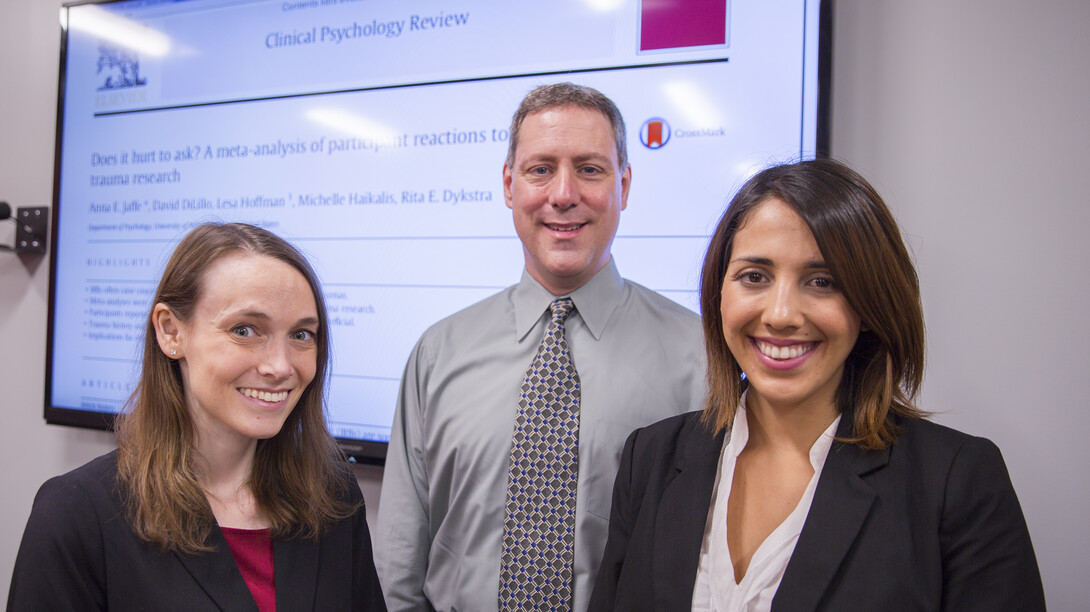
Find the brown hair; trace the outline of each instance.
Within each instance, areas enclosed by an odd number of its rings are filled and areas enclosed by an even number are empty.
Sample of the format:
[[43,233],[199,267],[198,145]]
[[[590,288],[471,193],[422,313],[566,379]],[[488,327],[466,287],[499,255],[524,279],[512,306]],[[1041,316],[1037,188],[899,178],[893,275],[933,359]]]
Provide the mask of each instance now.
[[[276,436],[258,443],[249,485],[256,502],[271,522],[274,537],[293,536],[316,538],[331,521],[349,516],[358,507],[344,502],[341,492],[351,474],[325,425],[323,399],[330,350],[328,319],[317,276],[303,256],[286,241],[263,229],[243,223],[199,225],[183,238],[169,260],[151,305],[164,303],[180,321],[188,320],[203,292],[204,275],[211,266],[224,257],[238,252],[275,258],[299,270],[311,288],[318,312],[316,374]],[[185,392],[178,364],[160,350],[150,315],[145,331],[142,369],[137,387],[117,421],[119,479],[132,527],[139,538],[185,553],[211,550],[206,543],[215,519],[197,478],[201,468],[195,447],[195,431],[185,402]]]
[[571,105],[577,107],[600,112],[609,121],[617,149],[618,167],[622,172],[628,167],[625,124],[622,115],[613,101],[595,89],[566,82],[540,86],[529,92],[524,98],[513,116],[510,128],[508,153],[506,163],[509,168],[513,168],[518,140],[522,124],[529,115],[549,109]]
[[710,389],[703,420],[718,431],[731,425],[747,383],[725,340],[720,308],[722,291],[734,237],[752,210],[771,197],[784,201],[806,222],[829,268],[850,305],[860,317],[862,330],[845,363],[844,374],[837,391],[838,410],[853,420],[853,435],[848,441],[869,449],[883,448],[897,437],[896,417],[920,418],[926,415],[912,403],[922,380],[924,357],[924,328],[918,278],[894,217],[876,191],[863,177],[841,163],[828,158],[771,167],[752,177],[733,198],[713,234],[703,265],[700,298],[708,364],[707,376]]

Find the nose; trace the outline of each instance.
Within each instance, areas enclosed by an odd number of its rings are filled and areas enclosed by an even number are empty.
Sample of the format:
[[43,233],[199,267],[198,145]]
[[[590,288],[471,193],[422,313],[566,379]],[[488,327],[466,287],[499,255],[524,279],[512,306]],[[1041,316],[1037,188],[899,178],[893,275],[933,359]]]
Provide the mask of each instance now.
[[554,207],[562,209],[567,209],[576,205],[579,199],[578,192],[578,180],[575,169],[566,167],[560,167],[551,183],[550,204]]
[[285,380],[291,376],[293,369],[290,353],[291,349],[286,341],[270,341],[265,348],[258,369],[260,375],[269,377],[279,381]]
[[769,294],[769,299],[764,309],[762,321],[769,328],[779,330],[801,327],[804,323],[804,319],[802,307],[802,298],[797,286],[789,282],[777,282]]

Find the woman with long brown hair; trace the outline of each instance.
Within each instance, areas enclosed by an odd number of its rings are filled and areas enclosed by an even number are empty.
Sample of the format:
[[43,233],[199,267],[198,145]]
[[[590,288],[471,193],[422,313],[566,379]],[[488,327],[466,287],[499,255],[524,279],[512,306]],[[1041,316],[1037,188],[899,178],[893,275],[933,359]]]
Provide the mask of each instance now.
[[117,424],[118,450],[44,484],[36,498],[16,562],[8,603],[8,610],[360,610],[385,610],[372,559],[370,540],[360,488],[325,426],[323,396],[329,358],[329,327],[321,291],[314,271],[295,247],[264,229],[242,224],[207,224],[193,229],[176,248],[159,283],[147,323],[140,380]]
[[590,608],[594,610],[1044,610],[1042,584],[1025,521],[999,450],[990,442],[929,422],[913,402],[924,371],[924,329],[918,279],[896,222],[878,194],[861,176],[838,162],[823,159],[765,169],[748,181],[730,203],[711,240],[702,271],[701,302],[708,367],[709,397],[704,411],[672,418],[634,432],[625,446],[615,487],[607,545]]

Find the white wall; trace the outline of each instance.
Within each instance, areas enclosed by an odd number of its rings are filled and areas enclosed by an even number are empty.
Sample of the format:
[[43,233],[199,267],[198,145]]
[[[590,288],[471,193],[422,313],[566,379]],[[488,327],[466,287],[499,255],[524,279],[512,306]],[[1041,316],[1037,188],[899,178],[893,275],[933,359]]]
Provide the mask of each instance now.
[[[1090,22],[1090,4],[1082,0],[1049,0],[1032,4],[1018,0],[837,0],[834,68],[833,151],[872,180],[898,214],[918,260],[928,324],[929,360],[922,402],[940,421],[994,439],[1003,450],[1029,522],[1052,610],[1081,610],[1085,598],[1081,575],[1090,541],[1084,518],[1090,514],[1090,416],[1078,385],[1090,370],[1085,344],[1090,337],[1090,320],[1084,314],[1090,305],[1090,241],[1082,235],[1090,229],[1090,125],[1081,112],[1090,96],[1090,39],[1081,32]],[[111,434],[44,425],[40,417],[43,394],[48,260],[23,260],[10,253],[0,253],[0,400],[6,428],[0,434],[0,471],[5,492],[0,498],[0,596],[6,599],[7,581],[34,492],[47,477],[69,470],[112,448]],[[58,46],[57,0],[6,0],[0,9],[0,197],[18,207],[51,203]],[[359,473],[372,512],[377,505],[380,471],[363,467]]]
[[1080,0],[1021,1],[1017,0],[838,0],[834,50],[833,152],[872,180],[897,214],[917,258],[927,322],[928,360],[921,406],[940,413],[937,421],[992,439],[1002,448],[1033,537],[1051,610],[1086,610],[1085,572],[1090,540],[1085,518],[1090,515],[1090,404],[1082,385],[1090,376],[1087,345],[1090,340],[1090,162],[1090,78],[1090,3]]

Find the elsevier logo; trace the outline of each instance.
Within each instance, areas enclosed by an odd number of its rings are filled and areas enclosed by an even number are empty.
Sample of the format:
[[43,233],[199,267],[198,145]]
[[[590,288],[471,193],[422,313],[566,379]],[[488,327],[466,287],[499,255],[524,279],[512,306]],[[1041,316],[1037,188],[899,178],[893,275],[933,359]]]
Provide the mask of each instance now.
[[97,74],[101,75],[105,74],[105,78],[98,90],[103,91],[144,86],[147,82],[146,77],[140,76],[140,60],[138,54],[134,51],[99,44],[99,57],[97,69]]

